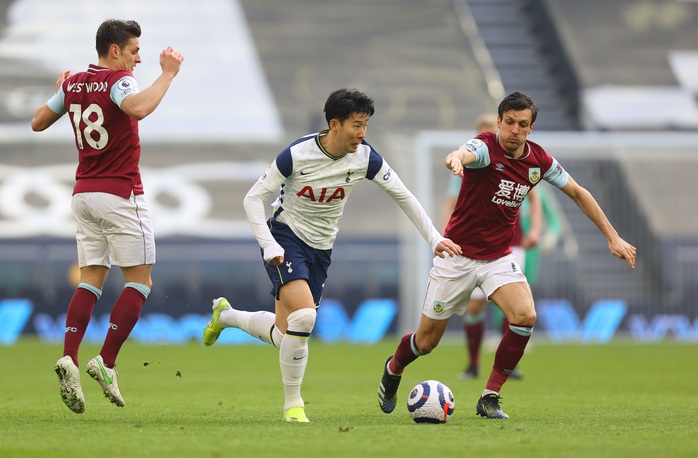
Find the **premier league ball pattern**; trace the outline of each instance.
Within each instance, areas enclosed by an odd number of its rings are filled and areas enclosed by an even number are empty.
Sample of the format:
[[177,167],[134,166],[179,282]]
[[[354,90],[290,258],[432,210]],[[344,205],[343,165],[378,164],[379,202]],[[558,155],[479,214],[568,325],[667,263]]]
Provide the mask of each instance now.
[[407,408],[413,420],[418,423],[446,423],[452,414],[455,406],[455,400],[452,391],[444,384],[435,380],[428,380],[418,384],[412,389],[407,401]]

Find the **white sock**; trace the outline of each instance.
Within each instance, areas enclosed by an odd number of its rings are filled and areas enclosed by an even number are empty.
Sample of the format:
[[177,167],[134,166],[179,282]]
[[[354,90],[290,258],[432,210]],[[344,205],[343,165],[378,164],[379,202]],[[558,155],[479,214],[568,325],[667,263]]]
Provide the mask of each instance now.
[[284,407],[284,412],[293,407],[299,406],[304,407],[304,402],[301,396],[301,386],[308,360],[308,338],[315,324],[316,312],[314,308],[304,308],[293,312],[287,317],[288,329],[281,342],[279,354],[280,369],[283,383],[285,400]]
[[270,312],[264,311],[250,312],[237,310],[232,308],[224,310],[220,313],[218,321],[224,327],[234,327],[240,329],[254,337],[259,339],[266,343],[279,347],[283,336],[274,325],[275,319],[275,314]]

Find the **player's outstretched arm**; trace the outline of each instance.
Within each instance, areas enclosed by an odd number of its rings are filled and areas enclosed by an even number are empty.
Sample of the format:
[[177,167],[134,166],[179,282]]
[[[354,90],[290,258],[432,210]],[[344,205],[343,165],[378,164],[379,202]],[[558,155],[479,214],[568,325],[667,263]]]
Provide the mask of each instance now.
[[162,70],[161,75],[155,80],[151,86],[140,92],[127,96],[123,101],[120,108],[127,114],[135,119],[140,120],[152,113],[160,103],[164,97],[170,86],[172,81],[178,73],[184,58],[182,54],[175,50],[171,46],[161,52],[160,59],[160,63]]
[[600,230],[607,240],[610,252],[615,256],[625,260],[633,270],[635,266],[636,248],[621,238],[608,220],[605,214],[589,191],[577,184],[571,176],[568,182],[561,190],[573,200],[582,211]]
[[[453,256],[461,254],[461,247],[448,239],[444,238],[434,226],[431,220],[417,199],[407,188],[396,173],[392,171],[390,180],[374,179],[373,181],[385,191],[398,205],[413,223],[433,251],[436,255],[443,258],[447,253]],[[375,176],[381,177],[388,171],[392,170],[384,160],[382,171]]]
[[636,248],[628,243],[623,239],[616,234],[616,236],[608,242],[609,249],[613,255],[622,259],[626,260],[631,268],[634,269],[635,266]]
[[461,146],[456,150],[447,155],[444,161],[446,168],[452,170],[453,174],[463,176],[463,172],[464,166],[473,162],[476,160],[476,156],[471,152],[463,146]]

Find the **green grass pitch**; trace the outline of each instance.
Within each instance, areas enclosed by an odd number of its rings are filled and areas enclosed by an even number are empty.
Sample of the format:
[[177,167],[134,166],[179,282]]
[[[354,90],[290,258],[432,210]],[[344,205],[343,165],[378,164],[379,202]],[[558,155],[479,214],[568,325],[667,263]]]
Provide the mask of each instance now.
[[[60,398],[53,366],[62,348],[25,338],[12,346],[0,346],[0,457],[92,457],[96,456],[215,457],[427,457],[509,456],[516,457],[698,457],[698,346],[671,342],[644,345],[620,342],[603,345],[554,345],[534,340],[520,365],[526,377],[521,381],[510,380],[502,389],[503,409],[512,419],[505,421],[483,419],[475,415],[475,404],[485,382],[486,373],[476,380],[461,381],[457,376],[464,366],[465,351],[460,339],[447,340],[429,356],[419,359],[408,368],[399,391],[399,405],[390,416],[380,412],[375,394],[385,360],[398,343],[393,338],[372,346],[312,343],[303,392],[310,424],[286,424],[282,422],[283,399],[276,350],[262,345],[204,347],[201,343],[173,346],[141,346],[127,341],[118,360],[120,389],[127,403],[124,409],[113,406],[104,398],[98,385],[83,372],[85,364],[100,348],[84,344],[80,352],[83,389],[86,397],[86,413],[77,416],[66,408]],[[442,381],[453,390],[456,400],[455,412],[446,425],[413,424],[404,403],[411,387],[430,377]],[[491,366],[493,353],[483,353],[483,367]]]

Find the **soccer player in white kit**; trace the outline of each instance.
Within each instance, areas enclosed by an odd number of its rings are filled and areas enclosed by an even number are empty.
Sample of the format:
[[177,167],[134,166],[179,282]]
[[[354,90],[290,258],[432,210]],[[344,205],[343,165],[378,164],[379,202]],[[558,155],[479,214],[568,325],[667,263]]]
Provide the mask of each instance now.
[[[329,95],[324,108],[328,129],[300,138],[284,149],[246,195],[243,204],[252,229],[260,247],[267,272],[273,285],[272,292],[275,298],[275,313],[241,311],[233,309],[224,297],[213,300],[213,315],[203,334],[204,345],[212,345],[225,327],[236,327],[279,349],[279,360],[284,391],[284,420],[288,422],[308,422],[301,393],[301,385],[308,361],[308,339],[314,326],[331,258],[331,253],[346,200],[354,186],[365,178],[376,184],[394,200],[411,220],[437,257],[460,255],[460,248],[440,234],[417,200],[383,158],[365,140],[368,122],[374,111],[373,99],[355,89],[339,89]],[[264,203],[274,192],[279,194],[273,204],[273,217],[266,219]]]
[[501,309],[510,324],[497,349],[492,370],[484,390],[476,405],[476,412],[485,418],[506,419],[510,417],[501,410],[499,391],[522,357],[536,321],[536,314],[532,294],[526,278],[512,253],[511,245],[521,203],[531,189],[543,180],[558,188],[575,202],[582,211],[599,229],[606,238],[610,253],[626,261],[632,269],[635,265],[636,249],[619,236],[592,195],[572,178],[553,157],[540,146],[528,140],[537,116],[538,108],[529,96],[515,91],[503,99],[498,108],[498,133],[481,133],[445,157],[445,166],[464,178],[455,208],[444,234],[461,247],[463,256],[435,258],[429,276],[427,291],[417,332],[404,335],[393,356],[388,357],[378,391],[378,401],[382,411],[388,414],[394,410],[397,400],[397,391],[404,368],[422,355],[428,354],[438,345],[452,315],[464,313],[473,290],[478,287]]

